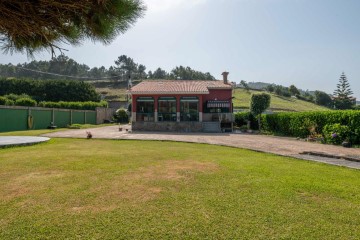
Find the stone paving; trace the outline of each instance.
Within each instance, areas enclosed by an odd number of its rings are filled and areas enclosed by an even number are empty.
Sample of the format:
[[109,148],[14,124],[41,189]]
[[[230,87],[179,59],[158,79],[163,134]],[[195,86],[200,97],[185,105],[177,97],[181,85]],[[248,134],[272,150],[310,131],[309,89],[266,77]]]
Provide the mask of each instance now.
[[50,138],[46,137],[39,137],[21,136],[0,136],[0,148],[10,147],[12,146],[16,146],[31,145],[43,142],[50,140]]
[[300,154],[305,151],[320,152],[339,157],[345,156],[360,157],[360,149],[350,148],[345,148],[337,146],[306,142],[297,140],[293,138],[260,135],[231,133],[218,133],[214,134],[208,133],[174,133],[152,132],[130,132],[131,127],[128,125],[122,127],[122,131],[119,131],[119,126],[110,126],[98,128],[62,131],[43,135],[49,137],[82,138],[86,138],[86,131],[92,132],[93,138],[110,139],[128,139],[149,140],[172,141],[203,143],[241,148],[264,152],[301,159],[326,163],[329,164],[353,168],[360,169],[360,162],[356,162],[340,159],[314,156]]

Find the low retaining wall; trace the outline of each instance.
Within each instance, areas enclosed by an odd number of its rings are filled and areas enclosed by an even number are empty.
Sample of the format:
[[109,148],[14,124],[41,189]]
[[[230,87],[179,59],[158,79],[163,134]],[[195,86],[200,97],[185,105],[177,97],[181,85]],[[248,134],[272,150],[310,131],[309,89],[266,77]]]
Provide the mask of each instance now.
[[171,132],[202,132],[203,130],[203,126],[201,122],[133,122],[132,125],[132,130],[135,131],[152,131]]

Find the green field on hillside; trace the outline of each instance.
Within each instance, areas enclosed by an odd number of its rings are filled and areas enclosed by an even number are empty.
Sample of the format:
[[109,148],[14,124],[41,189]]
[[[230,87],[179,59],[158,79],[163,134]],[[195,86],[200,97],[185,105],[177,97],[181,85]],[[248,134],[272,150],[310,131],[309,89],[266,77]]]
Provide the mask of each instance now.
[[[329,110],[328,108],[317,105],[313,103],[297,99],[292,97],[290,98],[285,97],[276,95],[271,93],[271,99],[270,110],[275,111],[294,111],[298,112],[307,111],[320,111]],[[237,88],[232,96],[236,97],[233,100],[235,110],[236,109],[249,109],[251,96],[254,93],[259,93],[260,91],[251,90],[247,92],[247,91],[243,89]]]

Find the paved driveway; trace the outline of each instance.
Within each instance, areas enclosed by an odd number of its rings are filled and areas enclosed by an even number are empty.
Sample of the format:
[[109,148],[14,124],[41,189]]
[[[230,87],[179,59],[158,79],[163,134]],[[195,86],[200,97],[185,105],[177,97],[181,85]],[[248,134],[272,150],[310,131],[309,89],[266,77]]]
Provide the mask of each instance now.
[[240,134],[230,133],[232,134],[220,133],[213,134],[207,133],[170,133],[148,132],[136,132],[130,133],[124,130],[130,128],[130,126],[123,126],[124,129],[120,132],[118,126],[108,126],[105,127],[81,130],[74,130],[62,131],[43,135],[49,137],[82,138],[86,138],[86,132],[91,131],[93,138],[112,139],[128,139],[151,140],[156,140],[177,141],[203,143],[228,146],[254,150],[258,151],[271,153],[279,155],[292,157],[314,161],[322,162],[335,165],[343,166],[360,169],[360,162],[356,162],[333,158],[313,156],[301,154],[303,152],[307,151],[324,153],[340,157],[343,156],[350,156],[360,158],[360,149],[349,148],[345,148],[338,146],[327,145],[315,143],[311,143],[297,140],[293,138],[278,137],[270,136],[246,134]]

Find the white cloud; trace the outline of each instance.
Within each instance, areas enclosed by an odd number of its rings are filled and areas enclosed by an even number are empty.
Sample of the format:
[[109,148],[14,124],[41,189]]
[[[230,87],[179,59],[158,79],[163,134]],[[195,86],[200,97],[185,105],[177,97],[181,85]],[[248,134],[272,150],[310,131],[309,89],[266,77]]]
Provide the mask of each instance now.
[[174,9],[188,7],[192,7],[201,4],[205,3],[208,0],[144,0],[144,2],[146,5],[148,9],[148,11],[152,11],[157,12],[172,10]]

